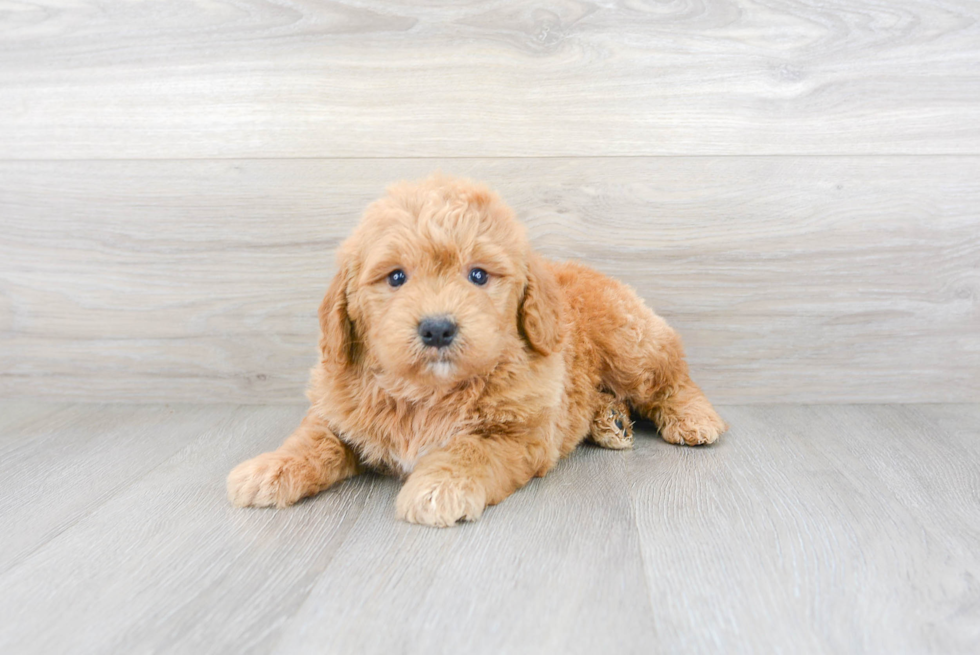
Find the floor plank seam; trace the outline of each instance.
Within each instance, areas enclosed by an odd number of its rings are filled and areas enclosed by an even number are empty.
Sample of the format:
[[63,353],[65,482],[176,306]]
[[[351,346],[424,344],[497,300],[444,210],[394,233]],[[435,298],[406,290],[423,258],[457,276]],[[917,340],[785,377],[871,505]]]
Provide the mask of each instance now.
[[[363,509],[371,498],[376,492],[376,485],[369,485],[366,490],[364,499],[358,511],[358,516],[352,519],[338,547],[334,549],[325,563],[321,572],[317,574],[308,586],[301,601],[296,604],[288,616],[283,617],[281,624],[282,628],[267,652],[274,653],[280,652],[280,647],[287,633],[286,629],[296,618],[306,606],[319,582],[329,571],[332,564],[351,538],[351,534],[359,522]],[[347,517],[347,511],[341,517],[341,521]],[[310,498],[305,502],[311,502]]]
[[[159,462],[139,475],[124,482],[99,497],[97,503],[88,508],[84,512],[73,518],[63,527],[40,543],[36,544],[32,551],[10,562],[10,566],[0,569],[0,580],[18,567],[30,562],[33,558],[43,552],[53,542],[99,511],[107,504],[138,484],[163,467],[168,464],[186,450],[199,443],[208,434],[204,433],[194,441],[182,445]],[[74,405],[87,405],[87,403],[79,403]]]

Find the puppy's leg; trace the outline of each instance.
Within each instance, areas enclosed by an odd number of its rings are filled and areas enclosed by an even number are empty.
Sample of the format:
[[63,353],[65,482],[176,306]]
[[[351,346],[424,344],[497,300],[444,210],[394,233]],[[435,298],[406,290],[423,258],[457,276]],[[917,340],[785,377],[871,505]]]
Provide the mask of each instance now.
[[714,409],[703,393],[690,377],[679,336],[659,317],[650,312],[657,339],[640,347],[638,363],[646,370],[632,381],[628,396],[635,407],[655,423],[662,438],[672,444],[700,445],[713,443],[727,430],[727,426]]
[[728,427],[689,375],[680,336],[648,307],[628,288],[620,286],[616,291],[616,310],[628,319],[609,329],[592,334],[604,358],[603,384],[656,424],[662,437],[670,443],[696,445],[713,443]]
[[715,442],[728,428],[701,391],[689,378],[655,395],[649,405],[642,410],[656,424],[663,439],[673,444],[702,445]]
[[356,455],[317,418],[310,413],[278,450],[266,453],[238,465],[227,477],[227,490],[229,501],[238,506],[274,506],[282,508],[293,504],[302,498],[313,495],[340,481],[359,473]]
[[536,475],[544,475],[558,457],[557,450],[551,451],[541,442],[526,442],[516,437],[482,437],[474,435],[459,436],[447,447],[423,457],[405,483],[398,496],[396,504],[398,517],[410,522],[438,527],[448,527],[461,520],[470,521],[478,519],[486,507],[500,502]]
[[627,449],[633,447],[633,426],[626,404],[608,393],[600,393],[596,413],[591,426],[590,435],[591,440],[601,447],[612,449]]

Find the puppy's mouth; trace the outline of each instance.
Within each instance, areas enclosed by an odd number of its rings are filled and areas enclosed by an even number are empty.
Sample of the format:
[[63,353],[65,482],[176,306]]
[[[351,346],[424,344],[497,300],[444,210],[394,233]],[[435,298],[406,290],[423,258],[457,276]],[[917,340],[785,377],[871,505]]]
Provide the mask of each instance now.
[[456,365],[451,361],[447,359],[437,359],[426,364],[427,371],[436,377],[442,379],[449,379],[453,378],[456,372]]
[[456,360],[456,348],[426,348],[424,352],[424,357],[423,368],[429,373],[439,379],[447,380],[455,376],[458,372],[458,366]]

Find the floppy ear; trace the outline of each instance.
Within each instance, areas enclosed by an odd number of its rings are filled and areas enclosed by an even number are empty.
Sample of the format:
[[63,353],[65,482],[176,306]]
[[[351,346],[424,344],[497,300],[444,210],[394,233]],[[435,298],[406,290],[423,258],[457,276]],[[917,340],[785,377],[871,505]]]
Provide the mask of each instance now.
[[556,280],[540,256],[531,253],[528,262],[529,266],[527,281],[518,316],[520,330],[533,349],[543,355],[549,355],[557,350],[563,338],[561,291]]
[[319,315],[321,331],[319,345],[324,363],[345,367],[353,363],[355,338],[354,327],[348,314],[346,289],[347,283],[346,266],[342,266],[332,281],[319,308]]

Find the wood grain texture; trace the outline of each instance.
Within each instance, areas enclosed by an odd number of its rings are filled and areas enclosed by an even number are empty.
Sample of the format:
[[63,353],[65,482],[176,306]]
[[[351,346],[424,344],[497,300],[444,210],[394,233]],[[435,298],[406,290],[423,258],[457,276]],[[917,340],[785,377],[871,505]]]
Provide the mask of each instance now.
[[402,523],[393,516],[397,480],[364,475],[285,511],[231,509],[224,498],[223,475],[241,458],[276,445],[303,415],[296,407],[43,405],[2,401],[0,407],[0,442],[31,475],[10,476],[12,464],[0,479],[0,524],[29,526],[37,536],[28,551],[0,550],[0,651],[22,653],[186,652],[303,653],[385,652],[412,653],[668,653],[975,653],[980,647],[980,553],[980,405],[842,406],[727,406],[721,410],[733,429],[718,445],[696,449],[669,446],[640,426],[635,451],[615,452],[585,447],[472,524],[441,531]]
[[[0,572],[31,555],[37,547],[69,529],[79,519],[161,464],[197,436],[197,430],[209,428],[208,419],[217,410],[205,408],[177,413],[164,406],[135,407],[107,406],[94,413],[91,409],[75,406],[53,408],[48,403],[25,403],[32,413],[31,420],[0,426],[10,441],[0,439],[0,479],[4,480],[2,491],[5,524],[10,526],[0,543]],[[18,408],[7,404],[3,409],[17,414]]]
[[830,154],[980,154],[980,6],[968,0],[747,1],[737,0],[608,3],[572,0],[544,5],[507,1],[423,4],[381,0],[347,2],[236,0],[157,0],[136,3],[63,0],[34,0],[5,6],[0,47],[0,159],[51,158],[323,157]]
[[[290,512],[236,512],[224,498],[224,477],[234,463],[261,450],[276,446],[304,413],[298,408],[244,408],[199,405],[174,408],[175,420],[150,422],[140,428],[142,452],[132,452],[125,427],[161,409],[94,406],[75,410],[89,418],[76,417],[74,430],[89,430],[89,440],[100,440],[105,424],[115,418],[122,452],[110,456],[124,458],[130,469],[114,477],[100,466],[90,466],[85,453],[74,448],[77,436],[52,423],[59,449],[24,432],[21,448],[46,465],[44,478],[60,482],[49,494],[93,506],[74,512],[72,528],[54,532],[69,510],[54,503],[27,501],[35,532],[49,534],[49,540],[35,543],[30,555],[4,564],[0,588],[19,591],[1,601],[4,619],[0,634],[2,652],[215,652],[215,646],[232,641],[255,647],[263,642],[304,600],[304,591],[336,553],[367,491],[366,481],[346,485]],[[2,487],[3,525],[13,525],[19,514],[10,506],[37,488],[37,480],[7,478]],[[158,443],[183,445],[151,467],[142,461],[143,456],[157,458]],[[117,493],[96,499],[90,490],[107,484],[100,477],[115,478]]]
[[[647,573],[660,637],[679,645],[678,652],[809,652],[974,653],[980,645],[980,591],[975,544],[980,536],[977,457],[979,417],[975,407],[949,421],[973,434],[964,440],[908,407],[823,407],[775,406],[724,410],[733,431],[718,450],[670,450],[655,441],[630,458],[635,503],[650,510],[637,514]],[[715,616],[708,627],[702,619],[706,611]],[[936,406],[935,414],[946,413],[946,406]],[[671,564],[682,550],[683,563]]]
[[312,643],[330,653],[416,652],[421,653],[645,653],[656,640],[653,612],[641,572],[643,568],[626,480],[626,457],[587,446],[574,457],[561,463],[543,480],[536,480],[498,507],[489,509],[480,521],[457,530],[423,529],[392,521],[398,483],[384,482],[384,492],[371,498],[339,556],[333,560],[294,617],[287,623],[273,652],[287,654],[308,651]]
[[897,158],[670,158],[459,160],[255,160],[191,162],[0,162],[0,395],[126,401],[301,402],[308,369],[316,359],[316,309],[333,271],[333,249],[355,224],[362,209],[393,180],[423,176],[435,168],[483,179],[497,188],[527,224],[535,246],[552,258],[577,258],[631,284],[683,334],[695,376],[713,399],[729,402],[929,402],[980,399],[980,214],[979,158],[963,157]]

